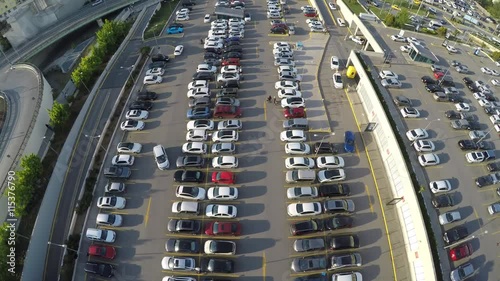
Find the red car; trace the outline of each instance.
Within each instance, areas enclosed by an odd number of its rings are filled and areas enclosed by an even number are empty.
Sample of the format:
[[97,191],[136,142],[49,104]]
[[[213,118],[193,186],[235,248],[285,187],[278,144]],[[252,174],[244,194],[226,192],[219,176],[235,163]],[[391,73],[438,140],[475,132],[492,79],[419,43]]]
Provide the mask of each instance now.
[[228,235],[239,236],[241,233],[241,224],[238,222],[211,222],[205,225],[205,234],[213,236],[218,235]]
[[238,58],[228,58],[223,60],[222,60],[221,64],[222,66],[231,65],[241,66],[240,61],[240,59]]
[[116,251],[114,247],[110,246],[98,245],[90,245],[88,251],[88,255],[93,256],[100,257],[108,259],[114,259],[116,255]]
[[280,27],[285,29],[288,30],[288,28],[287,24],[283,23],[280,23],[272,25],[272,28],[276,28]]
[[218,172],[213,172],[212,175],[212,183],[233,184],[235,184],[235,176],[232,172],[224,171],[220,171]]
[[457,261],[461,259],[465,258],[472,255],[473,253],[473,249],[471,243],[465,243],[463,244],[451,249],[449,252],[450,257],[452,261]]
[[215,107],[213,117],[216,118],[237,118],[242,116],[242,111],[240,107],[239,106],[219,105]]
[[284,116],[284,117],[288,119],[295,118],[302,118],[306,116],[305,109],[303,108],[287,108],[283,110]]
[[310,17],[316,17],[317,15],[317,13],[315,12],[308,12],[303,14],[305,15],[303,16]]
[[434,72],[433,75],[436,79],[439,79],[443,77],[444,75],[444,73],[440,72]]

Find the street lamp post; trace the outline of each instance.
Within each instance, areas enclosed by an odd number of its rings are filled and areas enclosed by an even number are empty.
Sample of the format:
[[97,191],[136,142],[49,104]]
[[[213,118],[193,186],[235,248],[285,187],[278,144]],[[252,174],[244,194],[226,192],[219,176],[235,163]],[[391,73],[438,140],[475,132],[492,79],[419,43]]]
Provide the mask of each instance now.
[[132,72],[133,67],[134,69],[134,65],[132,65],[129,67],[120,66],[121,69],[127,69],[129,72],[131,78],[134,84],[136,84],[136,82],[134,78]]
[[46,141],[49,148],[55,153],[57,154],[55,155],[59,155],[59,153],[54,149],[52,147],[50,143],[50,140],[47,140],[47,137],[45,136],[44,135],[43,140],[44,140]]
[[[333,133],[323,136],[320,142],[320,145],[319,146],[321,147],[323,142],[324,142],[325,139],[331,136],[334,136],[335,134],[335,132],[331,132]],[[315,156],[316,158],[319,151],[319,149],[318,149],[315,154]],[[319,136],[318,134],[314,134],[315,137]]]
[[476,143],[477,144],[487,137],[494,128],[494,125],[492,128],[485,133],[485,135],[480,138]]
[[76,250],[72,249],[66,246],[68,245],[64,244],[59,244],[48,241],[47,242],[48,245],[52,245],[60,247],[74,252],[78,254],[79,252]]
[[[101,136],[102,135],[92,136],[85,134],[85,137],[90,138],[92,142],[93,139],[99,139]],[[103,150],[107,152],[107,150],[102,144],[100,145]]]
[[[88,92],[90,94],[91,91],[89,89],[83,81],[83,79],[82,77],[80,81],[81,81],[81,82]],[[80,72],[80,75],[83,77],[83,72]]]

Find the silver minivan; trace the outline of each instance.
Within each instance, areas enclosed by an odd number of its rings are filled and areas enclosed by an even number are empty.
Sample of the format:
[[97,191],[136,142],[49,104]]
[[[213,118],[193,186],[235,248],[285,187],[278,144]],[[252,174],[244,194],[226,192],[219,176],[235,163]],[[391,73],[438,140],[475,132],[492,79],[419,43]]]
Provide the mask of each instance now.
[[308,128],[308,120],[305,118],[296,118],[288,120],[287,120],[283,122],[283,128],[286,129],[292,129],[307,130]]
[[315,181],[316,177],[316,172],[313,170],[295,170],[293,171],[289,171],[286,173],[285,180],[288,183],[307,182],[311,182]]

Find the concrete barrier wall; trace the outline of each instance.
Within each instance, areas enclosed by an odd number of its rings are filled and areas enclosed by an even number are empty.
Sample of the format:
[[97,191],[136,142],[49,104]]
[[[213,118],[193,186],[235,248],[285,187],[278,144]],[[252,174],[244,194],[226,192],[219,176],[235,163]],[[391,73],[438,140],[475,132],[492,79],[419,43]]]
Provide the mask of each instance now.
[[[425,225],[409,171],[395,135],[388,118],[372,84],[357,54],[352,50],[348,60],[354,66],[360,79],[356,89],[364,108],[368,122],[373,122],[378,124],[372,133],[377,142],[394,198],[404,198],[395,205],[403,232],[408,261],[410,266],[412,280],[436,280],[433,258]],[[381,202],[384,204],[388,202]]]
[[317,4],[317,0],[309,0],[311,6],[315,8],[318,13],[318,17],[321,22],[324,23],[325,23],[323,16],[320,9],[318,8]]

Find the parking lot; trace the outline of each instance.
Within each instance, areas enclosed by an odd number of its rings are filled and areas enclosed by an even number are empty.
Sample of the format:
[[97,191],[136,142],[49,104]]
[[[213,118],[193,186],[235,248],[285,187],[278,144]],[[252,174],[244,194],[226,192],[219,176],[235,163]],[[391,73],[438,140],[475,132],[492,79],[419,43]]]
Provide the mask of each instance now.
[[[268,280],[285,280],[326,271],[294,272],[290,270],[292,260],[301,257],[318,256],[328,259],[332,256],[355,252],[361,253],[363,267],[351,269],[376,279],[393,279],[394,266],[389,247],[373,177],[346,94],[342,89],[333,89],[332,74],[329,62],[331,55],[337,55],[344,63],[348,54],[346,50],[354,47],[354,43],[342,41],[345,31],[332,30],[333,45],[338,47],[334,53],[322,55],[319,51],[326,37],[322,34],[309,34],[305,20],[300,11],[301,2],[288,2],[291,12],[285,19],[295,23],[297,30],[294,36],[268,36],[269,25],[264,3],[248,3],[245,11],[251,14],[253,20],[245,25],[245,37],[242,41],[243,55],[242,63],[243,77],[238,95],[243,112],[235,154],[239,163],[238,168],[227,170],[235,174],[235,183],[229,185],[238,189],[238,200],[221,201],[216,204],[234,205],[237,210],[237,218],[221,220],[241,224],[241,235],[217,237],[206,235],[178,234],[167,230],[168,221],[179,219],[195,219],[202,224],[202,233],[208,224],[214,220],[204,215],[206,206],[214,202],[206,200],[199,201],[200,215],[172,214],[172,203],[183,200],[174,196],[179,183],[174,183],[176,158],[183,155],[181,147],[186,141],[187,87],[197,67],[203,60],[203,47],[199,42],[209,31],[209,24],[203,22],[204,14],[214,8],[212,2],[197,4],[189,14],[190,20],[184,22],[184,35],[167,35],[172,39],[171,46],[161,46],[160,52],[173,57],[174,47],[179,44],[185,45],[183,53],[169,62],[161,83],[147,86],[147,90],[158,93],[144,130],[126,133],[114,140],[108,155],[108,164],[116,153],[113,147],[121,141],[142,143],[142,152],[135,157],[131,179],[125,182],[127,192],[123,196],[127,201],[125,209],[115,211],[99,210],[104,213],[121,214],[124,219],[122,227],[99,227],[117,232],[115,247],[118,254],[111,264],[116,265],[115,280],[159,280],[165,276],[185,276],[214,278],[228,280],[236,278],[252,280],[264,277]],[[284,119],[282,107],[265,101],[269,95],[276,96],[275,82],[279,79],[273,62],[272,45],[278,41],[304,42],[304,51],[295,50],[296,67],[303,78],[301,90],[306,101],[307,116],[317,128],[306,133],[306,143],[314,147],[315,143],[332,142],[345,162],[346,183],[350,188],[350,196],[339,198],[353,200],[355,207],[353,228],[303,235],[299,238],[324,238],[346,234],[356,234],[359,238],[360,249],[335,251],[320,250],[306,254],[293,251],[293,243],[298,237],[290,234],[290,224],[310,219],[287,216],[287,205],[298,202],[325,201],[316,199],[294,200],[286,198],[286,189],[302,185],[285,183],[285,163],[284,143],[279,140]],[[207,273],[201,265],[210,257],[201,253],[166,253],[165,242],[169,239],[196,239],[201,248],[208,239],[235,241],[236,255],[222,257],[234,262],[234,273]],[[164,256],[194,258],[197,270],[179,271],[163,270],[161,262]],[[199,186],[207,190],[216,185],[211,182],[211,172],[222,170],[211,168],[212,155],[208,154],[203,156],[205,163],[202,169],[189,168],[185,170],[200,170],[206,178]],[[152,151],[157,144],[164,145],[171,165],[168,170],[158,170]],[[354,153],[344,153],[344,131],[353,131],[356,138]],[[93,227],[99,209],[95,208],[90,213],[87,227]],[[79,280],[88,280],[83,271],[84,261],[80,261],[77,274]],[[319,68],[321,72],[322,100],[315,77]],[[313,219],[325,219],[333,216],[322,214]],[[90,243],[86,239],[82,246],[85,250]],[[210,147],[214,144],[209,138],[205,143]],[[212,91],[217,92],[214,82],[210,84]],[[103,189],[99,187],[96,195],[102,195]],[[312,153],[308,156],[316,159],[318,155]],[[91,256],[90,261],[102,261]],[[106,181],[102,178],[99,184],[104,185]],[[332,270],[336,273],[350,270]],[[318,183],[306,186],[319,187]]]
[[[466,239],[471,243],[474,253],[468,258],[454,263],[452,269],[470,260],[474,266],[478,270],[475,276],[476,280],[489,280],[499,275],[498,266],[493,266],[498,259],[498,236],[500,232],[500,227],[496,220],[498,216],[490,215],[487,210],[488,206],[498,201],[498,197],[496,193],[497,185],[490,185],[480,188],[476,187],[475,179],[490,173],[486,168],[486,164],[494,161],[468,164],[464,157],[466,153],[474,150],[461,150],[458,144],[459,140],[469,140],[469,130],[452,129],[451,120],[445,116],[445,112],[451,110],[457,111],[455,104],[451,102],[436,102],[432,93],[427,92],[421,80],[422,76],[434,76],[429,65],[414,65],[407,56],[398,49],[402,44],[389,40],[390,30],[378,28],[381,37],[383,37],[395,56],[391,64],[379,65],[377,71],[384,70],[389,70],[399,75],[402,85],[401,89],[389,89],[392,97],[403,95],[410,99],[413,107],[420,112],[420,118],[405,118],[407,129],[424,128],[429,132],[429,139],[435,144],[435,152],[441,163],[435,166],[429,166],[424,168],[429,181],[448,180],[451,186],[451,191],[445,193],[452,195],[455,201],[455,206],[446,208],[436,209],[437,215],[452,211],[459,211],[462,220],[443,226],[443,232],[462,224],[466,225],[469,235]],[[489,117],[462,80],[466,76],[474,80],[482,80],[494,94],[499,87],[493,85],[490,80],[498,77],[482,73],[480,67],[488,67],[492,69],[499,69],[486,57],[473,55],[473,49],[460,45],[456,45],[458,52],[450,54],[445,48],[441,46],[442,40],[416,34],[409,32],[405,32],[405,36],[414,36],[425,44],[440,60],[438,64],[444,66],[446,74],[452,77],[459,92],[458,96],[471,106],[470,113],[486,136],[479,140],[484,142],[495,151],[498,144],[498,136]],[[459,73],[451,65],[453,59],[468,67],[470,72],[466,74]],[[453,248],[462,243],[451,244],[448,248]],[[413,165],[419,165],[416,158]],[[430,186],[424,186],[426,193]],[[415,151],[412,147],[407,149]],[[437,196],[444,193],[433,194]]]

